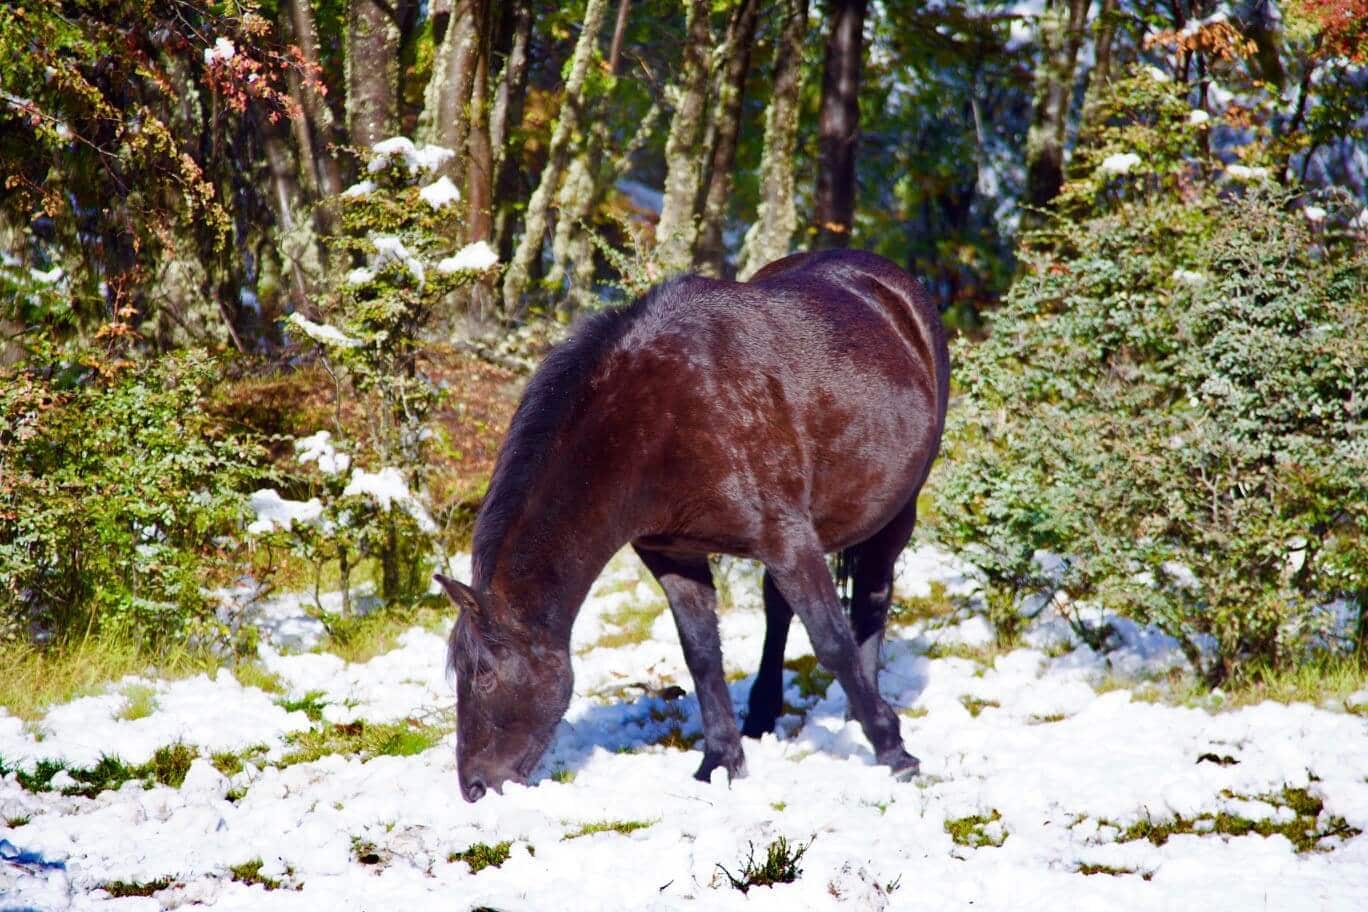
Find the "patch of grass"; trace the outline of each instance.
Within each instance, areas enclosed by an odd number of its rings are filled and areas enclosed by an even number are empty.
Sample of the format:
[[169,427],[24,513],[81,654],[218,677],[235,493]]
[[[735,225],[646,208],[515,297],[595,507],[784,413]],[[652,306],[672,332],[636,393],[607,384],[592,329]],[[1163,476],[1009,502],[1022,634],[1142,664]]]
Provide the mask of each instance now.
[[260,873],[264,864],[262,859],[258,858],[229,868],[230,877],[234,881],[250,885],[260,885],[267,891],[273,891],[282,888],[282,883],[278,880],[264,876]]
[[302,711],[313,722],[321,721],[324,707],[328,704],[323,698],[326,692],[319,690],[311,690],[301,697],[292,699],[285,696],[276,700],[276,704],[288,712]]
[[969,712],[972,717],[978,717],[985,708],[1000,708],[1000,701],[983,699],[964,694],[960,699],[961,702]]
[[27,815],[20,815],[6,818],[6,824],[7,828],[14,829],[24,826],[31,822],[31,817]]
[[795,673],[795,684],[804,698],[820,698],[825,696],[834,679],[833,675],[821,668],[815,656],[808,655],[783,662],[783,667]]
[[1056,723],[1063,721],[1069,717],[1065,714],[1059,713],[1038,715],[1034,714],[1027,719],[1028,724],[1035,725]]
[[574,781],[576,775],[575,772],[564,767],[559,767],[551,773],[550,779],[555,782],[562,784],[568,784]]
[[145,684],[132,684],[124,688],[123,693],[126,702],[123,708],[117,713],[116,718],[127,721],[132,721],[150,716],[157,707],[156,692],[155,688]]
[[897,599],[892,605],[889,615],[889,623],[905,624],[917,621],[946,617],[954,614],[963,605],[963,600],[950,595],[942,582],[932,580],[929,586],[929,594],[925,596],[916,596]]
[[[1323,828],[1319,823],[1323,802],[1302,788],[1285,787],[1279,795],[1259,795],[1255,799],[1292,810],[1295,816],[1291,821],[1277,822],[1272,819],[1252,820],[1224,812],[1202,814],[1194,818],[1177,817],[1159,820],[1147,819],[1137,821],[1123,830],[1117,838],[1118,842],[1145,840],[1162,847],[1173,835],[1192,834],[1237,837],[1255,834],[1265,837],[1280,834],[1292,843],[1297,853],[1328,851],[1332,848],[1320,844],[1328,838],[1350,839],[1360,834],[1361,830],[1351,826],[1341,817],[1330,817]],[[1225,797],[1241,797],[1226,792]]]
[[[1119,876],[1137,874],[1137,869],[1116,867],[1107,865],[1082,863],[1077,867],[1076,872],[1087,876],[1102,874],[1113,876]],[[1146,874],[1144,879],[1148,879],[1152,875]]]
[[787,808],[787,803],[783,801],[775,801],[777,802],[772,802],[770,806],[777,812],[782,812]]
[[267,670],[260,662],[245,662],[235,666],[232,670],[239,683],[244,687],[254,687],[267,693],[276,694],[281,694],[285,693],[286,688],[280,676]]
[[215,768],[226,777],[231,777],[241,772],[244,768],[245,763],[250,762],[261,765],[269,748],[264,744],[250,747],[238,753],[228,752],[222,752],[211,755],[210,759]]
[[[1283,703],[1305,702],[1317,706],[1327,703],[1342,705],[1351,712],[1355,709],[1346,704],[1347,697],[1368,686],[1368,662],[1361,656],[1319,653],[1305,661],[1280,668],[1249,664],[1239,667],[1222,688],[1223,694],[1222,709],[1252,705],[1268,700]],[[1359,712],[1368,711],[1366,707],[1359,707]]]
[[143,882],[111,881],[104,883],[101,887],[114,898],[141,897],[150,897],[157,893],[170,887],[174,881],[169,877]]
[[355,755],[366,761],[381,755],[410,756],[424,751],[440,742],[451,729],[410,719],[388,723],[369,723],[362,720],[344,724],[336,724],[289,735],[288,740],[294,749],[285,755],[278,764],[282,767],[314,761],[328,754]]
[[483,843],[473,844],[462,852],[453,852],[448,855],[448,862],[464,861],[468,866],[471,873],[478,873],[488,867],[500,867],[510,858],[512,841],[504,841],[491,846]]
[[326,627],[326,634],[315,651],[332,653],[349,662],[364,662],[396,648],[400,636],[416,625],[432,628],[449,625],[453,617],[449,603],[444,596],[423,597],[413,605],[386,605],[361,616],[344,616],[326,613],[321,619]]
[[382,854],[374,843],[359,836],[353,836],[351,842],[352,853],[354,860],[363,865],[375,865],[380,864],[385,860]]
[[905,717],[914,719],[923,718],[929,715],[929,708],[922,706],[915,707],[905,707],[898,712]]
[[0,646],[0,705],[12,715],[30,721],[40,719],[51,706],[100,692],[108,684],[129,676],[138,676],[173,679],[204,673],[214,675],[223,659],[208,650],[175,645],[156,651],[137,641],[106,636],[40,648],[15,642]]
[[928,659],[936,660],[950,658],[961,658],[975,663],[983,670],[991,669],[998,658],[1004,654],[1005,650],[996,644],[972,645],[960,642],[933,642],[928,647],[925,654]]
[[17,770],[17,779],[22,788],[32,792],[52,791],[52,779],[64,769],[76,784],[63,790],[65,795],[78,795],[91,798],[103,791],[116,790],[129,781],[140,781],[147,789],[158,783],[175,788],[180,788],[191,764],[199,752],[191,746],[178,743],[157,750],[152,759],[145,764],[134,766],[117,757],[105,755],[91,768],[70,768],[60,761],[40,759],[32,772]]
[[[628,603],[616,609],[604,617],[604,621],[620,628],[615,632],[609,633],[600,638],[593,648],[617,648],[646,641],[657,618],[666,607],[662,604],[654,602],[648,604]],[[633,589],[637,583],[632,582]]]
[[999,847],[1005,843],[1008,834],[999,822],[1001,818],[1000,813],[994,809],[989,816],[975,815],[953,819],[947,819],[944,823],[944,828],[956,844],[974,848]]
[[625,835],[638,830],[648,828],[656,823],[656,820],[622,820],[618,821],[606,820],[602,820],[594,822],[586,823],[577,830],[564,836],[562,840],[566,841],[603,832],[615,832]]
[[792,844],[782,835],[768,846],[765,859],[762,863],[756,864],[753,843],[749,845],[748,856],[742,865],[739,876],[733,874],[719,863],[717,867],[727,878],[732,887],[744,893],[757,886],[771,887],[777,883],[793,883],[802,873],[799,863],[812,844],[813,840],[803,845]]

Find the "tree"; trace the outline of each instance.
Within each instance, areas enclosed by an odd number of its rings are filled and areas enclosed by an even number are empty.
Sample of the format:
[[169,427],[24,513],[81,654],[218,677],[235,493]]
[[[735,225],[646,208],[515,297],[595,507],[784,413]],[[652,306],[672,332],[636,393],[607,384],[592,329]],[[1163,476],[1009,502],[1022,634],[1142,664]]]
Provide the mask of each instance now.
[[863,54],[862,37],[867,0],[831,0],[829,29],[827,34],[819,127],[820,154],[817,177],[815,229],[817,247],[843,247],[848,245],[853,224],[856,194],[856,154],[859,138],[859,100],[860,74]]
[[780,10],[780,37],[775,43],[771,97],[766,113],[760,183],[761,198],[755,220],[745,237],[738,267],[738,277],[745,279],[766,264],[787,255],[797,224],[795,200],[794,153],[797,138],[802,70],[802,51],[806,32],[807,0],[784,0]]
[[1037,71],[1036,96],[1032,122],[1027,139],[1027,202],[1036,207],[1044,207],[1057,196],[1063,183],[1064,142],[1077,58],[1086,34],[1086,23],[1090,0],[1069,0],[1065,10],[1063,0],[1053,0],[1041,21],[1042,64]]
[[715,135],[708,171],[696,257],[705,272],[718,276],[724,273],[725,260],[722,232],[733,187],[733,174],[740,130],[744,89],[750,66],[751,50],[758,26],[760,9],[759,0],[740,0],[730,19],[724,45],[725,59],[716,96]]
[[667,273],[687,270],[692,266],[694,245],[698,232],[697,207],[703,176],[703,156],[700,141],[705,131],[708,81],[708,60],[712,43],[709,15],[711,4],[706,0],[689,0],[686,24],[686,34],[679,77],[674,87],[675,105],[665,151],[667,169],[663,204],[656,230],[657,241],[656,258]]

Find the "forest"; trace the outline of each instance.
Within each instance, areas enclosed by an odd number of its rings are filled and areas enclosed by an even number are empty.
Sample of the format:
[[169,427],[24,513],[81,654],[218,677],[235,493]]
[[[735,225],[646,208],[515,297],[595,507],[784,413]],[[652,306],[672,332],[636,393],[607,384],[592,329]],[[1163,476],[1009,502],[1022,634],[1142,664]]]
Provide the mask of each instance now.
[[[682,272],[742,281],[789,252],[849,247],[886,256],[924,284],[952,339],[953,382],[946,433],[899,577],[884,664],[921,682],[900,692],[911,744],[946,719],[1039,738],[1090,713],[1054,672],[1083,674],[1090,707],[1125,689],[1137,702],[1063,750],[1153,724],[1157,743],[1183,707],[1248,713],[1249,758],[1195,726],[1174,741],[1226,781],[1203,802],[1157,806],[1143,789],[1076,808],[1089,834],[1032,850],[1148,890],[1174,838],[1286,839],[1299,866],[1283,898],[1368,896],[1368,881],[1348,876],[1334,896],[1309,890],[1356,849],[1368,816],[1362,781],[1325,758],[1360,736],[1368,691],[1368,0],[45,0],[12,0],[0,13],[0,823],[41,854],[87,824],[76,804],[131,779],[178,790],[188,771],[246,814],[258,781],[343,756],[356,766],[429,756],[409,799],[450,773],[451,714],[437,639],[453,614],[431,575],[468,569],[471,535],[505,428],[536,365],[583,317],[628,303]],[[665,604],[633,567],[611,563],[577,631],[576,732],[558,735],[537,781],[567,791],[620,777],[637,797],[661,786],[628,760],[690,752],[699,735],[698,704],[675,698],[679,645],[655,623]],[[325,881],[330,863],[236,843],[160,868],[157,835],[128,868],[114,847],[86,875],[0,868],[36,908],[60,894],[158,895],[213,878],[213,901]],[[614,818],[563,834],[568,810],[518,832],[435,811],[456,837],[413,837],[461,891],[530,864],[558,884],[583,861],[522,849],[632,839],[640,852],[690,811],[609,804]],[[790,827],[776,863],[778,795],[714,824],[766,843],[779,870],[823,869],[803,907],[859,894],[868,909],[901,906],[892,855],[854,873],[832,840]],[[1048,812],[947,784],[989,774],[966,755],[938,762],[927,838],[947,841],[939,860],[979,857]],[[859,766],[860,738],[817,723],[846,706],[798,635],[785,671],[788,737],[762,745],[795,792],[816,789],[793,751],[832,750]],[[718,560],[729,682],[744,680],[761,634],[755,568]],[[264,729],[159,727],[180,688],[223,688],[229,680]],[[739,835],[713,845],[697,835],[688,882],[714,900],[764,869]],[[338,857],[387,876],[386,899],[437,888],[398,881],[399,836],[349,817]],[[488,903],[550,908],[555,890],[517,893],[512,873]],[[97,752],[64,740],[78,716],[113,739]],[[1306,733],[1298,772],[1272,759],[1293,730]],[[431,664],[413,682],[384,669],[387,655]],[[671,655],[649,673],[633,664],[661,641]],[[1160,908],[1175,894],[1135,892],[1123,905]],[[1013,716],[1026,684],[1053,695]],[[361,784],[335,802],[343,817],[368,794]],[[1231,848],[1231,869],[1262,863]],[[988,907],[1014,907],[987,886]],[[587,906],[615,906],[609,887]]]

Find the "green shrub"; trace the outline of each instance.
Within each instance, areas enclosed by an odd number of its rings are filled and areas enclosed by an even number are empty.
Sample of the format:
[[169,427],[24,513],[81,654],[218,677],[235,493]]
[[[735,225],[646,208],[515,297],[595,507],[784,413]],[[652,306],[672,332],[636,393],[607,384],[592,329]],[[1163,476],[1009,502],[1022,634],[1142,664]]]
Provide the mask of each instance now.
[[260,450],[228,434],[205,412],[206,392],[215,375],[215,362],[201,353],[189,352],[146,363],[57,362],[0,375],[0,632],[6,640],[64,640],[90,633],[121,634],[152,644],[193,633],[219,634],[205,586],[226,563],[245,514],[243,490],[262,473]]
[[[1208,190],[1196,199],[1135,200],[1077,223],[1059,222],[1051,236],[1028,251],[1027,266],[984,343],[959,347],[956,372],[968,393],[952,414],[947,433],[948,462],[938,480],[938,535],[949,545],[968,550],[988,575],[990,601],[1015,606],[1024,594],[1063,591],[1076,598],[1092,598],[1178,638],[1196,668],[1211,681],[1221,680],[1246,658],[1276,666],[1327,632],[1325,602],[1357,598],[1362,611],[1368,591],[1368,345],[1368,261],[1363,252],[1315,234],[1285,194],[1266,189],[1219,195]],[[1064,555],[1063,566],[1046,571],[1035,551]],[[1203,640],[1216,646],[1214,659],[1201,651]]]

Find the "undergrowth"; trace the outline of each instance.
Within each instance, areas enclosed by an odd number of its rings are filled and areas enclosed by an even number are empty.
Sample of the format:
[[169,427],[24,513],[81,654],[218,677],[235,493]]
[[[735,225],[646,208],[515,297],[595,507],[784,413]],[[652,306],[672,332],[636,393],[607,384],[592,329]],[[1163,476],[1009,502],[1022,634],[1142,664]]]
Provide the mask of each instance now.
[[740,869],[739,876],[733,874],[719,863],[716,868],[726,877],[733,888],[747,894],[752,887],[761,886],[771,887],[777,884],[794,882],[802,873],[799,863],[811,846],[814,838],[804,845],[791,844],[786,837],[780,836],[769,845],[763,862],[757,863],[755,859],[755,848],[753,843],[749,844],[748,854]]

